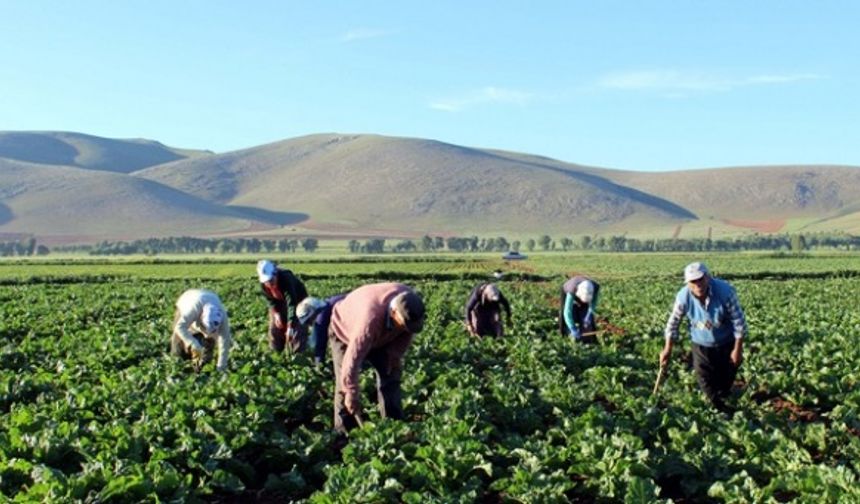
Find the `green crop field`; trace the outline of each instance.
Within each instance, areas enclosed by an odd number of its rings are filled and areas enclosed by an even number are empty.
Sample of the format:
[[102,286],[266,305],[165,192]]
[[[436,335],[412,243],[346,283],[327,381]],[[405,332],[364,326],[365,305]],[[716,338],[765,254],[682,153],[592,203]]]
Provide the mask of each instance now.
[[[403,386],[405,422],[381,420],[373,408],[373,374],[362,373],[368,421],[342,445],[332,431],[333,376],[330,367],[315,369],[309,355],[272,354],[266,345],[266,303],[260,295],[252,259],[0,262],[0,498],[23,502],[411,502],[860,502],[860,261],[857,256],[705,255],[712,272],[735,285],[751,330],[732,402],[738,411],[728,420],[709,408],[688,365],[689,341],[679,344],[660,395],[652,397],[663,328],[686,263],[699,258],[691,255],[566,255],[548,252],[508,265],[494,255],[317,259],[307,254],[284,263],[304,280],[312,296],[326,296],[377,280],[398,280],[416,287],[426,302],[429,320],[406,357]],[[217,291],[229,311],[235,340],[228,373],[221,375],[210,364],[199,374],[167,353],[175,299],[190,286]],[[560,283],[573,272],[589,273],[602,284],[599,317],[614,329],[597,345],[581,346],[558,334],[555,321]],[[472,339],[462,327],[462,308],[471,288],[497,268],[507,272],[499,286],[512,303],[514,322],[505,339]]]

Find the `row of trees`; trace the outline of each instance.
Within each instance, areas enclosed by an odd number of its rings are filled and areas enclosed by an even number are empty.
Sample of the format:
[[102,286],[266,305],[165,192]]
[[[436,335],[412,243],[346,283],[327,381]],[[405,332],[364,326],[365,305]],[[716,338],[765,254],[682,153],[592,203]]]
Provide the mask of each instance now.
[[23,256],[46,255],[50,252],[49,248],[42,244],[38,244],[35,238],[32,237],[24,241],[8,241],[0,242],[0,256],[4,257],[19,256]]
[[[641,239],[622,236],[583,236],[575,240],[569,237],[555,239],[548,235],[528,239],[508,241],[505,237],[480,238],[476,236],[458,237],[424,236],[418,241],[404,239],[388,244],[386,239],[350,240],[347,247],[351,253],[374,254],[390,252],[500,252],[528,250],[561,251],[579,250],[617,252],[679,252],[764,250],[787,251],[802,251],[810,249],[833,249],[860,250],[860,237],[842,233],[830,234],[752,235],[730,239],[690,238]],[[285,253],[300,250],[315,252],[320,244],[316,238],[290,239],[223,238],[219,239],[206,239],[190,237],[170,237],[130,241],[103,241],[96,244],[56,247],[55,252],[86,252],[92,255],[168,254]],[[47,247],[36,243],[35,237],[24,241],[0,242],[0,256],[22,256],[45,255],[51,251]]]
[[583,236],[576,240],[569,237],[562,237],[557,240],[546,234],[534,239],[508,241],[505,237],[488,238],[468,237],[433,237],[426,235],[416,242],[409,240],[401,240],[387,247],[385,239],[373,239],[362,242],[351,240],[348,247],[350,252],[358,253],[409,252],[438,252],[442,251],[463,252],[505,252],[511,250],[520,252],[523,247],[530,252],[537,249],[545,251],[563,251],[580,250],[618,252],[666,252],[774,250],[798,251],[821,248],[834,249],[860,250],[860,237],[846,234],[778,235],[760,235],[756,234],[730,239],[694,238],[690,239],[667,238],[663,239],[641,239],[622,236]]
[[119,255],[142,254],[150,255],[163,254],[181,254],[185,253],[196,254],[208,253],[212,254],[233,253],[278,253],[295,252],[300,248],[309,252],[317,250],[319,243],[316,238],[267,240],[239,238],[205,239],[190,237],[170,237],[168,238],[153,238],[128,242],[124,241],[103,241],[93,245],[88,245],[56,248],[57,251],[72,252],[85,251],[92,255]]

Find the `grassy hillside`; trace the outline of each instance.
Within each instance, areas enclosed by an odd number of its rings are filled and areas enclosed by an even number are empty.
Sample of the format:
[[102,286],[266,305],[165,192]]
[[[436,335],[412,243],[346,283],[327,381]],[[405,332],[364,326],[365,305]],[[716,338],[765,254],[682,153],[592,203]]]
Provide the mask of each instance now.
[[635,237],[716,237],[752,233],[843,230],[856,233],[860,224],[860,167],[823,166],[744,167],[656,173],[615,170],[572,164],[536,155],[458,146],[430,140],[366,135],[323,134],[307,136],[221,154],[174,149],[152,141],[106,139],[73,133],[0,131],[0,231],[98,235],[118,233],[125,237],[185,234],[273,235],[291,231],[329,237],[418,236],[423,234],[536,235],[624,234]]
[[0,233],[32,233],[42,236],[132,237],[159,235],[204,234],[251,228],[253,223],[241,212],[208,202],[155,182],[126,175],[68,167],[47,166],[0,159]]
[[62,132],[0,132],[0,157],[15,160],[39,164],[72,166],[94,170],[128,173],[140,169],[184,158],[205,156],[211,154],[207,152],[172,148],[155,141],[139,139],[116,140],[76,133]]
[[674,204],[615,183],[598,175],[596,170],[567,165],[565,170],[550,162],[526,161],[495,152],[468,148],[426,140],[363,135],[314,135],[206,158],[179,161],[133,173],[205,198],[233,205],[247,205],[282,211],[300,210],[310,215],[316,228],[424,230],[445,231],[484,231],[605,229],[622,226],[637,226],[694,218],[691,213]]
[[768,166],[764,167],[740,167],[655,173],[620,171],[609,172],[608,176],[619,183],[629,185],[694,210],[700,216],[713,216],[718,218],[752,220],[783,219],[808,216],[824,216],[839,213],[843,207],[860,201],[860,168],[841,166]]

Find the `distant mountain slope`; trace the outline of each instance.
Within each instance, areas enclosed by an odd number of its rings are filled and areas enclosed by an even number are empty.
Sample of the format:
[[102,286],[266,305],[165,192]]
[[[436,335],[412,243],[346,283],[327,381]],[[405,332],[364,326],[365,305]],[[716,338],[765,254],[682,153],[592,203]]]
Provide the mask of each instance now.
[[744,167],[656,173],[608,169],[572,164],[536,155],[458,146],[430,140],[369,135],[320,134],[301,137],[221,154],[176,149],[145,140],[111,140],[74,133],[0,132],[0,232],[133,238],[147,236],[268,233],[281,234],[284,226],[301,226],[298,232],[355,236],[440,234],[565,235],[628,233],[632,236],[685,237],[704,235],[729,236],[747,232],[860,230],[860,167],[825,166]]
[[0,233],[32,233],[40,236],[75,235],[114,237],[138,237],[189,234],[204,234],[247,229],[253,224],[239,211],[223,207],[151,181],[126,175],[61,166],[47,166],[0,159]]
[[631,186],[695,211],[700,217],[713,216],[726,219],[782,219],[798,217],[837,215],[845,207],[860,201],[860,167],[836,166],[765,166],[759,167],[739,167],[656,173],[621,171],[609,171],[606,176],[619,183]]
[[211,154],[207,152],[172,148],[155,141],[136,139],[121,140],[104,138],[76,133],[62,132],[0,132],[0,157],[14,160],[40,164],[73,166],[87,169],[125,173],[172,161]]
[[133,173],[206,199],[237,205],[248,205],[281,211],[298,210],[310,214],[313,221],[355,228],[378,228],[408,230],[497,231],[505,230],[575,230],[672,221],[695,218],[694,214],[679,206],[603,178],[598,169],[582,169],[574,165],[557,166],[556,162],[524,161],[496,152],[462,147],[429,140],[363,135],[313,135],[220,155],[174,162]]

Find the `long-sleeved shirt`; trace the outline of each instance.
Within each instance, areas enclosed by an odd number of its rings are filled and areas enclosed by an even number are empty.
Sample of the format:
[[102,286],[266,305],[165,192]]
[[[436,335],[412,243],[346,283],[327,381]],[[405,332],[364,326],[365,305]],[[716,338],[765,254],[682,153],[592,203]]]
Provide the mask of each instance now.
[[[195,347],[200,345],[191,334],[200,332],[204,337],[216,339],[218,350],[217,368],[221,371],[226,370],[232,341],[227,312],[217,295],[213,292],[201,289],[191,289],[184,292],[175,303],[178,311],[178,317],[173,331],[188,347]],[[201,320],[203,308],[207,304],[214,304],[223,314],[223,320],[216,331],[211,333],[207,331]]]
[[[578,275],[569,279],[563,284],[562,291],[564,295],[563,310],[562,308],[563,319],[569,333],[580,332],[587,322],[592,327],[594,323],[593,319],[597,304],[600,287],[595,281],[585,276]],[[575,294],[579,285],[585,281],[591,281],[594,287],[591,303],[587,304],[577,300]]]
[[488,301],[484,299],[484,289],[490,284],[482,283],[474,288],[465,306],[465,321],[467,326],[471,326],[473,313],[476,321],[475,331],[479,334],[494,334],[495,330],[492,326],[497,314],[500,315],[503,307],[506,312],[509,319],[511,315],[511,309],[508,301],[500,291],[498,301]]
[[263,294],[271,308],[275,310],[286,321],[292,321],[297,324],[295,317],[295,309],[299,302],[300,302],[308,296],[307,291],[304,285],[290,270],[284,269],[278,269],[276,273],[275,289],[270,288],[267,284],[261,282],[261,287]]
[[684,286],[677,294],[673,308],[665,328],[665,338],[674,341],[679,340],[679,327],[681,318],[686,316],[690,324],[690,332],[693,343],[708,347],[721,346],[747,336],[748,332],[746,321],[735,291],[729,283],[716,278],[710,278],[707,296],[703,302],[694,296],[688,287]]
[[413,333],[397,328],[389,314],[391,301],[398,294],[412,290],[407,286],[397,283],[380,283],[366,285],[355,289],[339,302],[335,304],[331,314],[330,331],[341,341],[347,345],[340,372],[341,388],[346,395],[358,399],[359,374],[365,358],[371,349],[385,348],[390,366],[400,366],[403,357],[412,341]]
[[326,306],[320,310],[314,320],[311,333],[314,346],[314,352],[317,363],[324,360],[326,351],[328,330],[330,323],[332,313],[334,306],[346,297],[347,293],[342,293],[337,295],[330,297],[325,300]]

